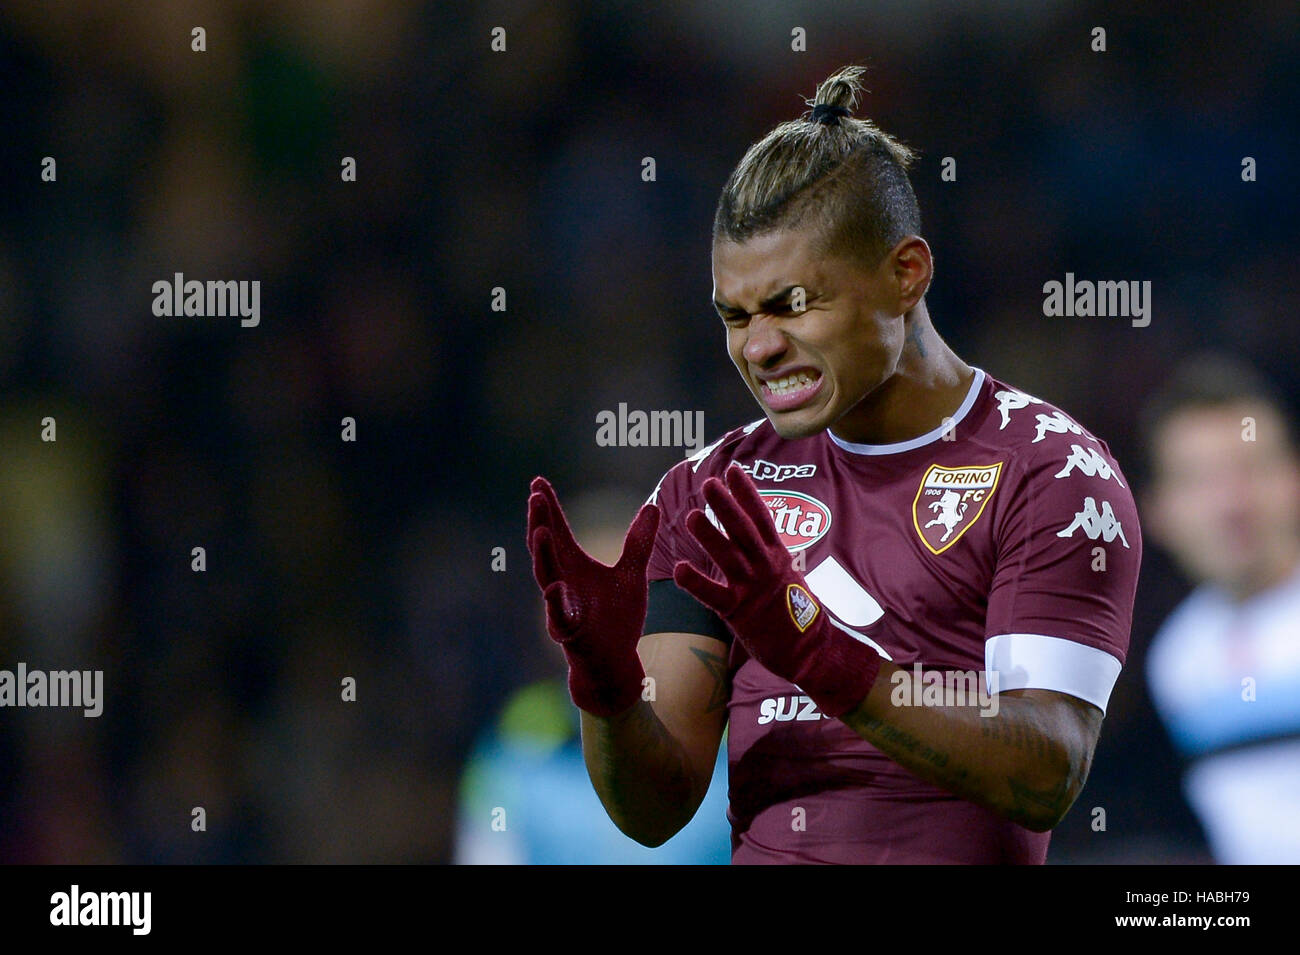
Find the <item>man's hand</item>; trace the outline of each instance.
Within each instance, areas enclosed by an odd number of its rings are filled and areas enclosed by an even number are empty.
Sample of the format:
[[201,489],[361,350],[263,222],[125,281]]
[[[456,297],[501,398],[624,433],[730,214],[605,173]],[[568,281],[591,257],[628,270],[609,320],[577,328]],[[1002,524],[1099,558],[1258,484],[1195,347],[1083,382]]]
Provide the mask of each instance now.
[[578,546],[552,487],[542,476],[533,480],[528,504],[527,543],[533,562],[534,575],[545,599],[548,634],[562,647],[569,665],[568,685],[572,699],[579,708],[597,716],[611,716],[630,708],[640,695],[644,673],[636,648],[646,619],[648,592],[646,570],[659,522],[659,509],[648,503],[639,510],[628,531],[621,556],[613,568],[593,559]]
[[807,586],[802,574],[793,569],[789,552],[781,542],[768,509],[754,484],[739,466],[733,463],[725,472],[726,485],[714,477],[703,483],[703,495],[727,534],[721,533],[698,508],[687,516],[686,527],[727,578],[725,583],[713,580],[687,561],[679,561],[674,568],[675,583],[725,620],[749,654],[772,673],[797,685],[827,714],[835,718],[853,709],[868,693],[879,671],[881,659],[872,649],[835,627]]

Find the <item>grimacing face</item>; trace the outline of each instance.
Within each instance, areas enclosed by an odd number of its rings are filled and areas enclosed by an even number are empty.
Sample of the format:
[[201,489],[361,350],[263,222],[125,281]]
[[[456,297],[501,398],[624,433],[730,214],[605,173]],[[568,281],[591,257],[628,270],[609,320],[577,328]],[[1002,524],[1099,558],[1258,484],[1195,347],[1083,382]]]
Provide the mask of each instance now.
[[[1149,523],[1157,538],[1193,578],[1248,593],[1277,582],[1273,578],[1286,568],[1300,534],[1300,468],[1287,449],[1279,417],[1271,408],[1240,404],[1222,407],[1184,409],[1167,419],[1154,440],[1155,479],[1149,498]],[[1255,418],[1255,440],[1243,439],[1243,417]]]
[[[813,435],[839,422],[850,433],[837,435],[852,441],[852,409],[896,371],[904,343],[900,283],[894,254],[889,255],[871,272],[846,259],[817,254],[818,232],[808,228],[770,231],[739,243],[720,238],[713,246],[714,303],[726,326],[729,356],[778,433],[786,440]],[[791,292],[797,286],[806,293],[805,310],[798,313],[791,308]]]

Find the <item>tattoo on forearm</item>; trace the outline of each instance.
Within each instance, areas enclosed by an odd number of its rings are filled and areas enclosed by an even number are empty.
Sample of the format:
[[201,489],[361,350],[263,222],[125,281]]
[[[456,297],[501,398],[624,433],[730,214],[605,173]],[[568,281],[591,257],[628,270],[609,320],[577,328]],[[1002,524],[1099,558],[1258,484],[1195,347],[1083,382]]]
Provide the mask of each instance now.
[[1030,753],[1042,759],[1050,759],[1054,757],[1053,746],[1043,734],[1036,732],[1008,710],[1004,710],[999,716],[980,720],[981,734],[987,738],[1000,742]]
[[1054,819],[1064,815],[1073,801],[1069,779],[1063,779],[1056,785],[1047,789],[1034,789],[1017,778],[1007,778],[1006,782],[1012,797],[1012,803],[1007,812],[1008,817],[1021,824],[1031,824],[1046,817]]
[[901,750],[915,755],[936,769],[933,775],[955,785],[968,776],[967,770],[949,764],[949,755],[930,746],[903,730],[872,717],[860,717],[852,727],[865,734],[884,751]]
[[712,712],[727,705],[727,664],[725,658],[720,655],[711,653],[696,647],[690,647],[691,651],[701,663],[709,672],[714,680],[709,700],[706,706],[706,712]]
[[618,726],[609,721],[601,725],[595,734],[596,761],[604,795],[612,817],[620,816],[651,800],[660,800],[673,806],[688,802],[695,783],[687,755],[647,702],[640,701],[618,719]]
[[1038,715],[1030,708],[1020,708],[1014,700],[1006,699],[998,716],[978,719],[981,737],[1026,754],[1039,766],[1059,769],[1059,781],[1048,788],[1019,776],[998,775],[995,767],[971,764],[969,755],[955,750],[945,752],[892,724],[858,713],[845,718],[852,728],[887,754],[924,777],[958,794],[995,809],[1012,821],[1034,828],[1063,816],[1073,802],[1086,777],[1089,760],[1076,765],[1065,750],[1038,723]]

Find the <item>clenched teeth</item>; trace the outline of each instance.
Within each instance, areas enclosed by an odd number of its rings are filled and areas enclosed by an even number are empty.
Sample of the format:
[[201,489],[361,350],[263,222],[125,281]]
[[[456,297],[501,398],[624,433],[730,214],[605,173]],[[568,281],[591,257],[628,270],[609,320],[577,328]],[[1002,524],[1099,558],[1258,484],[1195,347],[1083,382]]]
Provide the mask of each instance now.
[[815,381],[816,377],[805,372],[800,372],[793,375],[787,376],[777,380],[766,382],[768,389],[774,394],[779,395],[806,387]]

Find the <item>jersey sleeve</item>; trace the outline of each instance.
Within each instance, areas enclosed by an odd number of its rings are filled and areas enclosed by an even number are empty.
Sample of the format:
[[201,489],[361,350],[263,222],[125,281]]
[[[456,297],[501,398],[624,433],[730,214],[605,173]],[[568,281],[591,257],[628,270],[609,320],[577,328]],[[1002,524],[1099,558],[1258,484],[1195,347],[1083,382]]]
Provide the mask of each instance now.
[[993,692],[1034,687],[1064,692],[1097,705],[1103,712],[1127,654],[1143,543],[1135,503],[1128,483],[1103,442],[1085,438],[1079,443],[1056,442],[1027,456],[1022,479],[1008,487],[998,533],[998,559],[987,609],[985,649],[987,675]]
[[691,478],[693,473],[689,458],[667,472],[648,501],[660,507],[660,523],[648,565],[649,595],[646,622],[642,633],[690,633],[703,635],[730,642],[731,634],[724,622],[712,611],[676,585],[672,578],[675,565],[679,560],[687,560],[715,578],[722,575],[685,527],[686,516],[694,507],[702,506],[695,501]]

